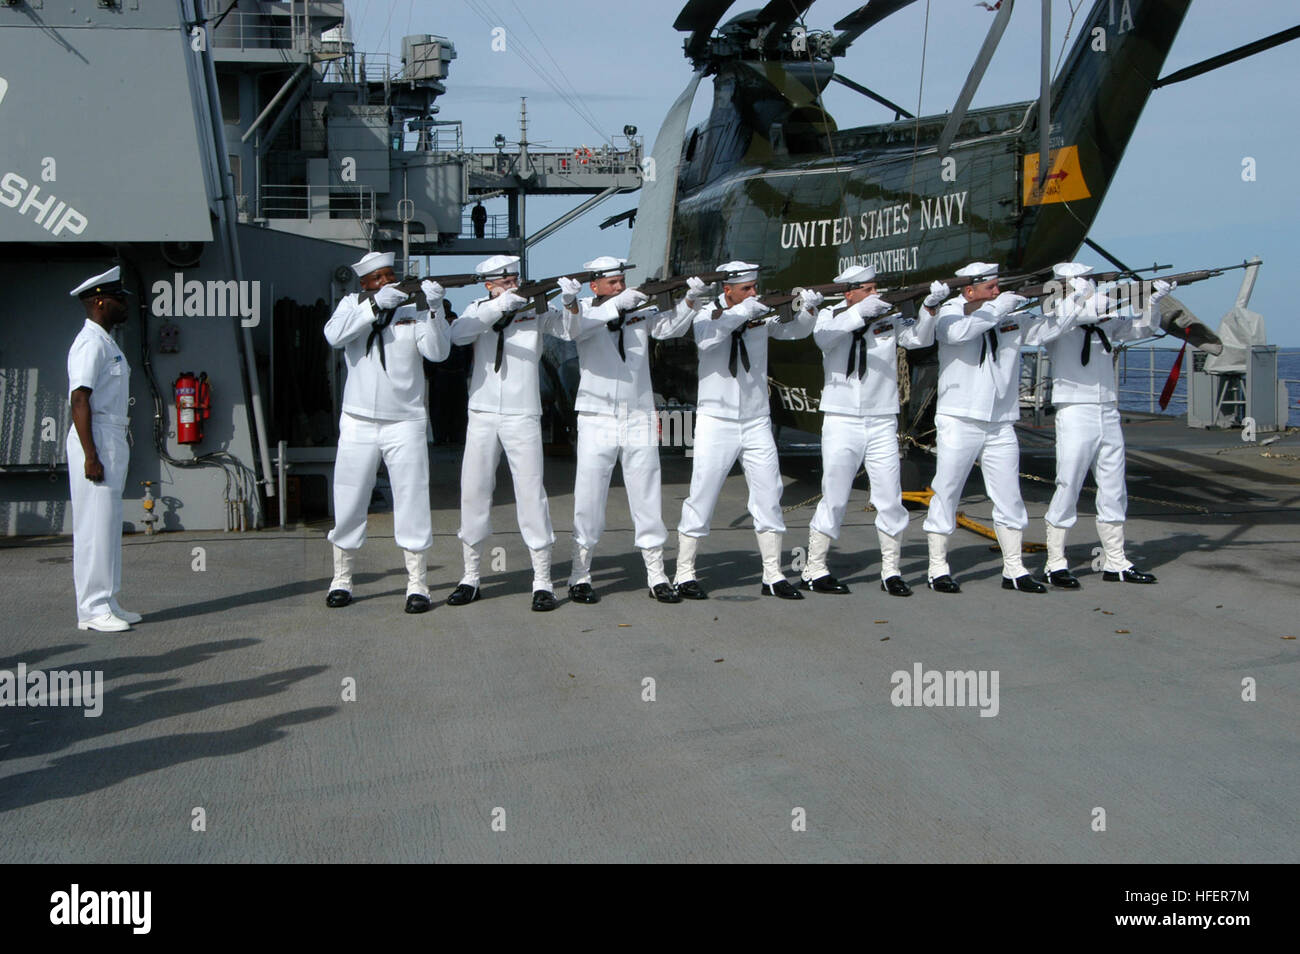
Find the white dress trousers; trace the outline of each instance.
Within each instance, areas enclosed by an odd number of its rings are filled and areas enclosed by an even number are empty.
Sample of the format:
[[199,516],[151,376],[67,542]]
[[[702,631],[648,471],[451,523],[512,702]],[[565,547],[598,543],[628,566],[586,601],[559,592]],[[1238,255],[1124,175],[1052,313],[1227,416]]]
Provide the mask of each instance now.
[[619,403],[612,413],[579,412],[574,512],[574,539],[580,547],[595,548],[603,532],[610,482],[615,464],[620,462],[629,506],[635,529],[635,546],[642,549],[664,546],[667,536],[661,508],[661,478],[657,413]]
[[951,534],[956,528],[956,507],[972,467],[979,460],[986,492],[993,502],[993,520],[996,525],[1021,530],[1028,526],[1028,516],[1019,488],[1019,446],[1012,421],[984,421],[938,413],[935,417],[937,433],[937,466],[932,486],[934,492],[923,527],[926,532]]
[[363,417],[344,411],[340,417],[340,433],[334,471],[333,489],[335,512],[335,526],[328,536],[330,541],[346,551],[360,548],[366,540],[367,513],[381,457],[387,469],[393,493],[395,543],[402,549],[420,553],[432,546],[426,418],[388,421]]
[[492,499],[500,456],[503,449],[511,471],[518,524],[524,542],[530,550],[538,550],[553,545],[554,537],[543,480],[543,452],[539,414],[506,414],[470,408],[461,476],[461,523],[458,536],[466,545],[477,546],[492,534],[491,515]]
[[1064,529],[1073,527],[1077,519],[1077,503],[1086,474],[1091,466],[1097,485],[1096,503],[1098,520],[1117,524],[1126,520],[1127,496],[1125,478],[1126,455],[1119,410],[1114,404],[1078,403],[1058,405],[1056,417],[1056,488],[1045,517],[1048,523]]
[[859,468],[865,461],[870,488],[870,500],[877,513],[875,526],[892,536],[901,534],[908,525],[908,513],[901,500],[900,460],[897,436],[897,415],[879,415],[863,416],[848,414],[824,413],[822,432],[822,460],[823,464],[822,497],[810,523],[811,528],[834,539],[838,538],[854,479]]
[[786,529],[779,503],[783,487],[770,417],[765,415],[744,420],[723,419],[701,412],[696,419],[693,465],[690,492],[684,504],[678,529],[681,534],[697,538],[707,536],[719,494],[731,468],[739,456],[749,491],[748,508],[754,520],[754,531],[783,533]]
[[84,478],[85,455],[74,427],[65,441],[70,482],[74,544],[73,559],[78,618],[80,623],[110,612],[110,602],[121,589],[123,495],[129,458],[126,424],[112,424],[96,414],[92,419],[92,430],[97,452],[104,469],[104,481],[96,483]]

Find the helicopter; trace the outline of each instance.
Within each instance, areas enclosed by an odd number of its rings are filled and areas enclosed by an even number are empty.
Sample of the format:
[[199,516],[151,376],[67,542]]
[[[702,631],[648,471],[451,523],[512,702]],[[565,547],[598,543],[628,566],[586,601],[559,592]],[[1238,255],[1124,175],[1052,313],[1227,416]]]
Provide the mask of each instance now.
[[[969,106],[1014,10],[1014,0],[984,5],[995,14],[954,107],[945,114],[920,117],[837,71],[837,62],[863,34],[916,0],[871,0],[822,31],[802,25],[814,0],[775,0],[719,25],[733,0],[689,0],[675,19],[693,75],[659,128],[636,212],[608,220],[633,219],[629,283],[711,270],[722,260],[762,262],[764,288],[787,288],[827,281],[849,265],[873,265],[882,287],[940,280],[972,260],[997,262],[1008,272],[1043,274],[1056,262],[1072,260],[1084,242],[1130,277],[1138,275],[1087,237],[1151,92],[1300,37],[1298,26],[1160,78],[1163,66],[1191,0],[1095,0],[1054,79],[1050,67],[1050,0],[1043,0],[1041,81],[1037,99],[975,109]],[[822,355],[810,338],[773,349],[768,362],[773,423],[816,434],[821,428],[818,400],[823,380]],[[900,434],[905,440],[931,427],[937,360],[933,350],[909,353]],[[656,390],[672,402],[694,403],[694,342],[659,342],[654,369]],[[841,130],[824,106],[822,92],[835,81],[894,111],[893,122]],[[706,120],[688,131],[687,122],[699,85],[711,77],[714,99]],[[1192,329],[1196,340],[1214,336],[1201,325]],[[1167,325],[1165,330],[1189,341],[1185,330]]]

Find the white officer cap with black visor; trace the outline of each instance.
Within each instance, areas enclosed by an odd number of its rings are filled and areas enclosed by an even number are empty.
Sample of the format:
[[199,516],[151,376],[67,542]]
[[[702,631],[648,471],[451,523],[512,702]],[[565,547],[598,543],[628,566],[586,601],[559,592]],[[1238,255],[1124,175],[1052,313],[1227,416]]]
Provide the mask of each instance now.
[[120,266],[115,266],[107,271],[86,280],[69,292],[70,296],[86,299],[102,295],[107,296],[123,296],[133,294],[123,286],[120,274]]

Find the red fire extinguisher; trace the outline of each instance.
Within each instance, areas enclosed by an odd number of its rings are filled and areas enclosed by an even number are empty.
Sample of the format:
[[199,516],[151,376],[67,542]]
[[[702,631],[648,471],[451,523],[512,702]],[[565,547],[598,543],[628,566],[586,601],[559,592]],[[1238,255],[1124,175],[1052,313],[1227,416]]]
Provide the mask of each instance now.
[[199,443],[203,439],[202,422],[210,416],[210,388],[206,372],[201,372],[197,378],[189,371],[180,373],[173,386],[175,395],[177,414],[177,442],[183,444]]

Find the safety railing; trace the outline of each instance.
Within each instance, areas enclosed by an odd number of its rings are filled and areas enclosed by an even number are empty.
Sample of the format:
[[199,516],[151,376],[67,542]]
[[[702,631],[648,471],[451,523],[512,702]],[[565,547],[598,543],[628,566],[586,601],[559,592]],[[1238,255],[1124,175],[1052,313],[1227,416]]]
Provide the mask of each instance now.
[[338,219],[349,218],[369,222],[375,219],[376,202],[374,188],[365,186],[277,185],[269,184],[262,187],[259,195],[258,214],[261,218],[313,219],[318,218]]
[[472,208],[468,211],[463,212],[460,237],[467,238],[502,239],[511,237],[509,229],[509,214],[488,214],[483,224],[483,233],[479,234],[472,219]]

